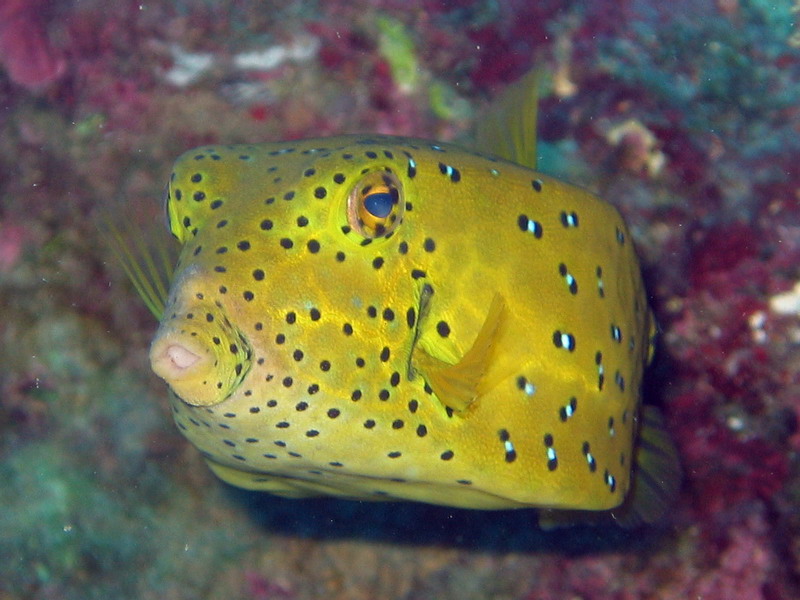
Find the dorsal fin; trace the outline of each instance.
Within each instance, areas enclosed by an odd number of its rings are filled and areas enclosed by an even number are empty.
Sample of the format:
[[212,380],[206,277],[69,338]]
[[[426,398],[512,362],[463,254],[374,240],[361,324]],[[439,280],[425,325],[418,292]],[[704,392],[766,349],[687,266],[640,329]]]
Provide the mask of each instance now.
[[476,134],[476,148],[480,151],[494,154],[502,158],[533,169],[537,168],[537,136],[538,90],[541,77],[541,67],[536,67],[520,79],[507,87],[492,103],[478,122]]

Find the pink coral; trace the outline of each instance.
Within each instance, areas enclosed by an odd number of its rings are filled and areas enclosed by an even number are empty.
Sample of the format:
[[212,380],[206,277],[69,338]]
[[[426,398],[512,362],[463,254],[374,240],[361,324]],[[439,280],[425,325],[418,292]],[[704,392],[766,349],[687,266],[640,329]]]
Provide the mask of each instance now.
[[254,571],[245,571],[244,576],[248,596],[256,600],[267,600],[290,599],[295,597],[292,591],[286,586],[268,579],[259,573]]
[[22,255],[24,245],[30,236],[24,227],[14,224],[6,222],[0,222],[0,273],[8,272],[16,266]]
[[66,70],[66,61],[50,44],[41,14],[41,10],[45,2],[41,0],[0,0],[0,61],[12,81],[32,91],[39,90],[60,78]]
[[724,599],[745,598],[755,600],[772,597],[766,591],[767,584],[772,579],[776,558],[769,549],[768,528],[762,518],[752,517],[748,521],[746,527],[741,527],[731,530],[729,543],[722,551],[716,567],[706,571],[689,586],[689,592],[683,597],[690,598]]

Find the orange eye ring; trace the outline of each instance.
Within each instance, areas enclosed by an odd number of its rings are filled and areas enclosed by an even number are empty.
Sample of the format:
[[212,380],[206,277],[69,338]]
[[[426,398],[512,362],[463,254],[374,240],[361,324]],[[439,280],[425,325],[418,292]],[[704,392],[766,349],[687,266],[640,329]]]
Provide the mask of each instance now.
[[402,199],[402,188],[399,180],[393,173],[386,171],[373,171],[365,175],[352,190],[348,198],[347,209],[348,224],[352,229],[368,239],[372,239],[389,236],[401,223],[404,206]]

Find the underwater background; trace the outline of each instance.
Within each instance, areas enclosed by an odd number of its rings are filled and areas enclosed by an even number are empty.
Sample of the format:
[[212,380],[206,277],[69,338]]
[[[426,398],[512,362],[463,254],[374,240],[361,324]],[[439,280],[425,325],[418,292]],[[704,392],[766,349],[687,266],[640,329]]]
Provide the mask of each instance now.
[[[789,1],[526,0],[207,1],[0,0],[0,599],[448,599],[792,599],[800,596],[800,56],[800,4]],[[105,206],[167,236],[160,201],[174,158],[198,144],[270,141],[367,131],[464,142],[489,99],[531,68],[538,58],[546,72],[539,112],[540,170],[595,191],[619,207],[632,230],[661,332],[660,348],[645,389],[646,399],[662,408],[686,472],[680,498],[662,524],[636,530],[579,527],[542,532],[532,511],[479,512],[415,504],[283,499],[234,489],[218,481],[172,423],[163,382],[151,373],[147,353],[156,325],[97,231],[98,207]]]

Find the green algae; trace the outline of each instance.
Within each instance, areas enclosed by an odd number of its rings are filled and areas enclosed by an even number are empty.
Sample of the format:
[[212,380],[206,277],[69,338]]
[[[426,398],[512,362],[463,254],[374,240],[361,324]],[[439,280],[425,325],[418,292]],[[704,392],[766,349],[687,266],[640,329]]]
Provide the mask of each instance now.
[[[83,579],[96,570],[105,572],[123,566],[143,551],[137,534],[138,526],[131,527],[132,522],[146,522],[140,510],[132,511],[114,497],[113,491],[100,487],[89,472],[76,469],[64,452],[59,440],[20,447],[0,465],[0,476],[6,484],[0,492],[0,499],[5,507],[17,507],[24,498],[24,510],[0,511],[0,536],[4,541],[2,548],[2,578],[8,582],[13,580],[20,590],[54,583],[60,586],[81,584]],[[20,569],[19,565],[35,565],[34,570]]]
[[[741,129],[741,120],[734,117],[744,111],[751,121],[763,120],[772,124],[782,110],[796,106],[800,99],[800,83],[792,73],[780,67],[780,56],[800,59],[800,49],[792,48],[789,43],[794,18],[789,3],[762,2],[751,0],[739,3],[737,19],[673,17],[669,22],[651,21],[637,21],[631,25],[632,37],[606,40],[603,44],[604,56],[601,67],[629,85],[642,88],[681,112],[689,130],[701,132],[714,131],[720,134],[730,133],[741,139],[744,133],[749,142],[760,136],[758,129],[749,132]],[[768,146],[775,151],[784,144],[773,137]]]
[[441,80],[433,80],[428,87],[428,95],[430,108],[436,117],[445,120],[465,120],[470,119],[473,115],[472,105],[464,98],[458,95],[454,89]]
[[97,138],[107,124],[107,119],[104,115],[97,113],[89,115],[74,124],[74,133],[80,138]]
[[380,54],[388,62],[395,82],[400,90],[409,94],[417,88],[419,81],[419,67],[416,49],[412,38],[402,22],[392,17],[385,15],[380,15],[374,20],[379,32],[378,41]]
[[78,347],[67,361],[58,355],[63,351],[59,342],[79,319],[67,312],[59,318],[46,319],[39,329],[51,331],[52,351],[39,357],[58,374],[58,393],[51,391],[45,394],[50,411],[48,434],[24,438],[20,433],[3,437],[0,485],[0,540],[0,588],[19,595],[41,589],[55,590],[64,600],[118,597],[157,598],[159,590],[176,598],[201,598],[213,575],[206,567],[215,560],[233,560],[251,545],[242,528],[244,519],[233,519],[229,528],[197,527],[204,514],[225,512],[224,486],[212,482],[199,497],[175,478],[175,468],[168,453],[163,461],[150,453],[152,436],[176,436],[176,448],[181,445],[159,400],[138,377],[125,370],[93,366],[95,362]]

